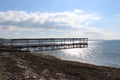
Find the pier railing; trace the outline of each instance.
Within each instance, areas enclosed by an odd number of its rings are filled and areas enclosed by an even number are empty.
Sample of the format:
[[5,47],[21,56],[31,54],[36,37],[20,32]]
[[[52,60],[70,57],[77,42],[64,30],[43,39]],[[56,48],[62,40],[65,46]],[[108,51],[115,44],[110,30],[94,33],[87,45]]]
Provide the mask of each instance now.
[[88,38],[42,38],[38,39],[11,39],[11,42],[10,47],[15,48],[13,49],[17,48],[15,49],[28,50],[39,51],[54,50],[66,49],[75,48],[87,48],[88,46]]

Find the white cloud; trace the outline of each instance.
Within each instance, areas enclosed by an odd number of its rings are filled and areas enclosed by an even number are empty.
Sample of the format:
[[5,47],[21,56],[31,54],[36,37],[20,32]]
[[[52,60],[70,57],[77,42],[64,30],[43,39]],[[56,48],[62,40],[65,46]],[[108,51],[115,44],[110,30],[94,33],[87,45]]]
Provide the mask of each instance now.
[[[91,36],[94,32],[95,33],[101,34],[101,29],[95,28],[90,26],[92,26],[91,24],[101,19],[101,17],[95,13],[88,13],[83,10],[76,9],[72,11],[59,12],[53,13],[44,12],[46,13],[40,13],[36,12],[32,13],[28,13],[24,11],[12,11],[0,12],[0,33],[4,33],[5,30],[9,32],[13,32],[17,31],[19,32],[12,35],[15,36],[19,34],[20,35],[19,31],[30,31],[35,32],[43,30],[45,30],[48,35],[47,31],[48,32],[52,31],[51,30],[57,33],[57,31],[61,31],[59,30],[63,31],[59,33],[63,34],[63,36],[68,37],[72,36],[75,37],[80,37],[80,35],[83,36],[86,34],[91,33]],[[22,32],[21,34],[23,34]],[[56,34],[55,36],[57,36]]]
[[77,10],[67,12],[66,10],[66,12],[50,13],[29,13],[22,11],[14,11],[0,12],[0,26],[8,27],[13,26],[15,26],[19,28],[37,28],[52,29],[64,29],[64,27],[69,28],[81,28],[81,27],[89,25],[92,21],[95,21],[100,19],[101,18],[97,15],[93,13],[86,13],[82,10],[75,9]]

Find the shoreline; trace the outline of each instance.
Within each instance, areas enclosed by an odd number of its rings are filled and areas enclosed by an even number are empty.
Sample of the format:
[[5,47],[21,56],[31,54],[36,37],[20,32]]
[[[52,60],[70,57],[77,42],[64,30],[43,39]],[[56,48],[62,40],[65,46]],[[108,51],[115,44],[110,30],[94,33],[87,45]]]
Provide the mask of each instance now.
[[17,80],[23,80],[21,79],[28,80],[120,80],[120,68],[116,68],[104,66],[98,66],[91,64],[84,63],[73,61],[63,60],[50,55],[38,54],[27,52],[18,52],[20,51],[14,52],[2,52],[1,50],[0,55],[0,80],[6,80],[10,79]]
[[94,63],[90,62],[77,60],[67,59],[59,57],[51,53],[50,54],[47,52],[48,53],[43,52],[39,52],[35,53],[37,52],[33,52],[31,53],[38,54],[50,55],[51,55],[55,57],[60,58],[62,60],[69,61],[78,62],[82,63],[89,64],[97,66],[110,67],[116,68],[120,68],[120,65],[116,64],[108,63],[103,63],[105,64],[99,63],[97,64],[93,62]]

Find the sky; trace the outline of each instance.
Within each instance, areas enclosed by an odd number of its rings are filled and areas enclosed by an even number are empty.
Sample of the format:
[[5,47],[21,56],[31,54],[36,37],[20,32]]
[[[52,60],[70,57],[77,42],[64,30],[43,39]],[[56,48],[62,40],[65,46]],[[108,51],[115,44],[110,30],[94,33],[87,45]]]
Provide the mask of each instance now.
[[86,37],[90,39],[94,39],[111,40],[116,39],[114,40],[119,40],[120,38],[120,9],[119,11],[120,5],[120,0],[0,0],[0,38],[57,38],[65,37],[68,38],[82,38]]

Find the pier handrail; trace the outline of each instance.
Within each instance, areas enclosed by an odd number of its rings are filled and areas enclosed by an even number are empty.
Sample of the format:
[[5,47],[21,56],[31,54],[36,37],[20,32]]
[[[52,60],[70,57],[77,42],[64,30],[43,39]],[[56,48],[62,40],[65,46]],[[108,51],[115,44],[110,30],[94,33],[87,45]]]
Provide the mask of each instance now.
[[57,49],[70,48],[84,48],[88,47],[88,38],[25,38],[27,39],[24,38],[22,39],[10,39],[7,45],[8,46],[12,48],[23,49],[24,48],[28,48],[26,49],[31,48],[35,48],[33,49],[39,48],[39,50],[44,50],[49,49],[49,50],[53,49]]

